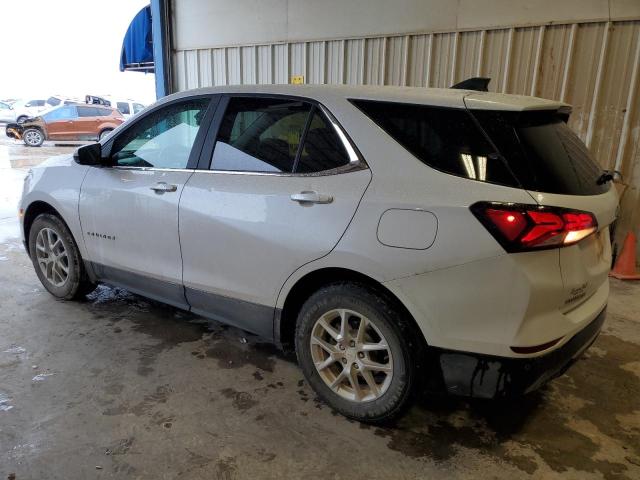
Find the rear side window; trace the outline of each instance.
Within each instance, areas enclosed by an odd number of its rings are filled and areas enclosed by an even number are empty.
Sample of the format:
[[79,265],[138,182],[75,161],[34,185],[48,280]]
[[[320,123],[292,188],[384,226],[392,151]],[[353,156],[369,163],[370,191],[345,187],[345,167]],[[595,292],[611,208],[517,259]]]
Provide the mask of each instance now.
[[495,183],[508,186],[519,187],[518,183],[479,127],[466,109],[444,108],[421,105],[361,100],[351,100],[356,106],[388,134],[422,162],[438,170],[454,175],[479,181]]
[[610,183],[599,185],[598,180],[603,171],[592,158],[585,145],[567,125],[561,116],[555,111],[506,112],[502,111],[484,111],[478,110],[473,113],[498,149],[525,189],[550,193],[574,195],[594,195],[606,192],[610,187]]
[[279,172],[292,173],[294,164],[300,142],[311,106],[305,102],[268,98],[237,97],[230,100],[221,125],[215,149],[211,168],[217,170],[249,171],[256,172]]
[[141,104],[137,103],[133,103],[133,113],[135,114],[143,110],[144,108],[145,107]]
[[91,107],[78,106],[77,108],[79,117],[91,117],[98,116],[97,108]]
[[335,169],[348,164],[350,159],[344,145],[332,125],[318,107],[307,102],[288,99],[256,97],[237,97],[230,100],[221,124],[212,160],[211,169],[218,170],[283,173],[316,173]]
[[349,164],[350,159],[346,150],[333,127],[324,116],[315,108],[304,140],[303,147],[297,164],[295,170],[296,173],[311,173],[329,170],[341,167]]

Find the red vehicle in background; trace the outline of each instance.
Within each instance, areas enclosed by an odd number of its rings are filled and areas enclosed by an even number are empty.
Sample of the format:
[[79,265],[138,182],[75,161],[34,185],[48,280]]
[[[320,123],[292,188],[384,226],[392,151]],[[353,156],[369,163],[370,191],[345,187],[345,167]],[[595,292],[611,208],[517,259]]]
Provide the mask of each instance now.
[[97,105],[60,105],[36,117],[27,119],[22,123],[11,123],[6,126],[6,133],[9,138],[22,139],[27,146],[36,147],[41,146],[45,140],[58,141],[93,141],[101,139],[126,120],[123,115],[114,108]]

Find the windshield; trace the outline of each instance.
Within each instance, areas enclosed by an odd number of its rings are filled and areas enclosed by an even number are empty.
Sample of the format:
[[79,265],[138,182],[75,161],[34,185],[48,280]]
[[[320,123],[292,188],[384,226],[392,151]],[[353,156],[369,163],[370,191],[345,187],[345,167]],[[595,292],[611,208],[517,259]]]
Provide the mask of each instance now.
[[515,112],[472,110],[472,114],[478,121],[505,160],[511,170],[524,188],[528,190],[559,194],[578,195],[594,195],[606,192],[610,187],[610,183],[598,184],[598,180],[602,173],[602,169],[592,158],[585,145],[567,125],[556,111],[541,111]]

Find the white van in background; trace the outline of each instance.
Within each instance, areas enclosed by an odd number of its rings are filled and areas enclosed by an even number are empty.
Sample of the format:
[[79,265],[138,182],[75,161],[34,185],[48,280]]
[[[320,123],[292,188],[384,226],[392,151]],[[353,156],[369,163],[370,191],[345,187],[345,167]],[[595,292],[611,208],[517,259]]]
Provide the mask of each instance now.
[[130,99],[118,99],[108,96],[102,96],[86,95],[85,98],[86,103],[93,104],[97,104],[114,107],[127,119],[133,116],[144,109],[145,105]]

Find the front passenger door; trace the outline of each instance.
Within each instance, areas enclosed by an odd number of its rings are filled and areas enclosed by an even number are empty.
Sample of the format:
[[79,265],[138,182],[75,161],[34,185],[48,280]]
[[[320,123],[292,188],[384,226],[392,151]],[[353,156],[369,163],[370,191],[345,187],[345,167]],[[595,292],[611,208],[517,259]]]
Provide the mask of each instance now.
[[95,167],[90,169],[82,186],[80,201],[80,217],[86,248],[93,270],[100,279],[123,286],[136,292],[186,309],[182,285],[182,265],[178,226],[178,205],[183,188],[192,173],[205,129],[200,127],[208,121],[207,111],[211,97],[199,97],[173,102],[148,113],[103,146],[103,153],[108,156],[114,166],[105,168]]

